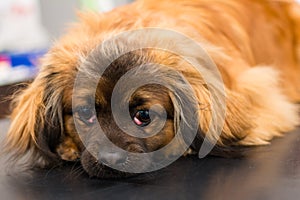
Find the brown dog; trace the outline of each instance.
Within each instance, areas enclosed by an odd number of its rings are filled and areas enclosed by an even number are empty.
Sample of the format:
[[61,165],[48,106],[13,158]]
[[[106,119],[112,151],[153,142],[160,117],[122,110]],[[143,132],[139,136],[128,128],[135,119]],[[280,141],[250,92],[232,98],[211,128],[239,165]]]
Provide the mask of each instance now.
[[[103,14],[87,13],[80,16],[81,21],[73,26],[65,36],[54,45],[42,61],[40,72],[34,82],[17,96],[12,116],[12,122],[6,141],[6,151],[11,153],[16,160],[29,153],[30,163],[53,165],[63,160],[72,161],[80,159],[83,167],[90,176],[105,177],[117,176],[117,172],[98,161],[99,157],[110,162],[134,167],[133,157],[111,152],[98,152],[103,143],[97,134],[96,124],[100,124],[107,137],[117,146],[128,152],[139,153],[153,152],[169,144],[176,135],[177,126],[180,121],[188,122],[192,119],[197,119],[197,136],[190,146],[190,150],[198,151],[205,136],[210,141],[216,140],[216,144],[212,152],[216,151],[230,153],[229,149],[239,146],[265,145],[274,137],[294,129],[299,122],[296,104],[300,99],[300,9],[296,2],[275,0],[162,0],[157,2],[150,0],[145,0],[133,3]],[[136,77],[146,77],[147,73],[168,83],[186,97],[193,96],[185,90],[186,84],[180,76],[172,75],[172,70],[179,72],[189,84],[198,103],[195,110],[196,116],[191,113],[183,116],[179,103],[184,104],[174,91],[161,85],[151,83],[138,88],[129,98],[129,114],[138,131],[146,135],[163,119],[160,109],[155,112],[155,104],[164,108],[164,125],[156,135],[140,138],[128,134],[121,130],[112,116],[111,101],[112,93],[119,79],[132,69]],[[220,72],[224,83],[226,110],[224,124],[220,125],[220,136],[209,128],[213,118],[212,104],[214,96],[210,92],[204,77],[214,78],[214,73],[200,75],[190,63],[182,59],[182,55],[191,58],[198,64],[210,70],[207,65],[209,58],[205,57],[186,41],[179,41],[171,35],[155,34],[148,37],[133,33],[128,35],[127,39],[103,43],[108,39],[125,31],[140,30],[153,27],[175,31],[188,37],[203,47]],[[132,51],[114,59],[105,71],[103,64],[106,57],[113,57],[127,48],[141,43],[150,47],[160,44],[177,51],[179,55],[161,49],[145,48]],[[79,70],[83,74],[79,79],[79,88],[74,95],[74,84]],[[164,152],[166,157],[180,149],[179,144]],[[143,67],[142,71],[136,68],[148,63],[156,63],[160,66]],[[153,161],[148,157],[141,168],[147,169]],[[93,77],[100,71],[104,71],[100,79]],[[86,134],[79,136],[78,129],[83,129]],[[149,111],[154,108],[154,115]],[[122,98],[118,104],[123,105]],[[92,90],[94,84],[96,89]]]

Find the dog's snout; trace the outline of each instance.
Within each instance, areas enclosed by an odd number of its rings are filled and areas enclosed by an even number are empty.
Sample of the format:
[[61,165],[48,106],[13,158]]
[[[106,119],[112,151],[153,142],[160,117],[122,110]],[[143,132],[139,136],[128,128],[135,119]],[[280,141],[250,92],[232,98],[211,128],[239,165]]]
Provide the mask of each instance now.
[[127,156],[125,153],[119,152],[100,152],[98,156],[99,160],[105,164],[113,165],[117,164],[121,164],[126,162]]

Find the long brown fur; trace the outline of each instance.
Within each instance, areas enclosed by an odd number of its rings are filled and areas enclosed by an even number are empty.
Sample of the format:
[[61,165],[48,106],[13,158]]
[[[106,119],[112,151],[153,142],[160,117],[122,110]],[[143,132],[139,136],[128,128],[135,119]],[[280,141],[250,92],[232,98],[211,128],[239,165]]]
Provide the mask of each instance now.
[[[204,46],[209,55],[216,64],[221,74],[225,84],[226,98],[226,117],[221,136],[216,144],[221,147],[268,144],[271,139],[294,129],[299,122],[297,104],[300,100],[300,7],[294,1],[266,0],[162,0],[158,1],[142,0],[104,14],[88,13],[80,13],[80,21],[72,26],[66,35],[56,42],[42,61],[40,72],[32,84],[17,97],[14,103],[15,107],[11,116],[12,122],[6,141],[6,152],[11,152],[17,158],[21,157],[28,152],[35,158],[43,157],[48,163],[54,162],[59,159],[74,160],[74,157],[68,158],[57,154],[56,149],[68,146],[66,152],[75,151],[76,155],[81,153],[82,147],[72,128],[66,123],[68,119],[67,112],[72,106],[72,91],[75,77],[82,63],[101,42],[112,35],[125,31],[151,27],[157,27],[177,31],[191,38]],[[202,78],[188,64],[177,66],[176,56],[170,57],[169,53],[146,52],[154,60],[179,71],[186,77],[194,89],[199,104],[199,125],[203,135],[207,132],[211,117],[211,110],[206,108],[210,106],[210,97]],[[190,48],[180,50],[186,55],[191,56],[196,59],[200,56]],[[168,39],[157,35],[156,40],[160,42]],[[174,44],[174,48],[178,48],[184,44]],[[172,137],[175,135],[169,134],[165,137]],[[74,144],[69,143],[71,137]],[[139,41],[145,38],[135,38]],[[212,139],[218,136],[210,135]]]

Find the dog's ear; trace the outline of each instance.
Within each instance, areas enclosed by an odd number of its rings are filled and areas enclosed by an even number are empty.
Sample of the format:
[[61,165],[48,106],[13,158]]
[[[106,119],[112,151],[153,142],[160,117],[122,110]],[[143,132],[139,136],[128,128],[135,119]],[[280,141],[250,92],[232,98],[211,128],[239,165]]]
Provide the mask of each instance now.
[[[209,88],[205,82],[201,78],[195,79],[190,78],[188,75],[186,76],[193,91],[185,90],[180,90],[183,97],[190,98],[194,96],[197,105],[195,105],[194,112],[186,112],[189,114],[182,117],[182,109],[178,106],[176,106],[176,101],[181,103],[182,107],[188,107],[191,105],[186,102],[182,102],[182,99],[171,98],[174,105],[175,114],[179,120],[188,119],[187,124],[193,119],[197,118],[198,122],[197,133],[191,146],[194,150],[199,151],[202,145],[206,145],[210,146],[214,144],[213,148],[211,150],[210,154],[219,155],[229,157],[234,156],[234,157],[238,156],[240,149],[234,146],[241,140],[246,137],[247,131],[253,127],[251,119],[250,121],[249,110],[250,108],[243,96],[232,92],[223,85],[219,84],[220,88]],[[177,88],[184,88],[184,85],[177,85]],[[216,80],[215,83],[219,83]]]
[[7,135],[4,141],[4,153],[9,154],[11,159],[18,161],[26,156],[29,159],[33,159],[33,163],[45,165],[50,162],[56,161],[58,157],[55,153],[55,148],[60,139],[63,127],[62,93],[56,88],[55,88],[50,79],[54,77],[46,76],[40,76],[35,79],[35,81],[17,95],[13,102],[14,108],[11,117],[11,125]]
[[[195,92],[200,104],[205,105],[199,107],[200,131],[198,137],[200,140],[206,137],[218,140],[211,153],[212,154],[226,156],[236,156],[241,153],[241,146],[251,146],[268,144],[271,139],[276,136],[280,136],[282,132],[286,132],[292,130],[299,122],[297,106],[289,102],[287,98],[278,87],[279,81],[279,75],[277,71],[269,67],[258,66],[247,70],[236,78],[236,83],[233,91],[225,87],[225,110],[219,109],[217,105],[216,113],[225,112],[224,124],[219,131],[213,131],[208,134],[209,127],[212,120],[212,114],[209,92],[206,88],[198,85],[193,85]],[[198,149],[200,148],[201,142],[198,142]],[[220,120],[217,124],[223,124]]]

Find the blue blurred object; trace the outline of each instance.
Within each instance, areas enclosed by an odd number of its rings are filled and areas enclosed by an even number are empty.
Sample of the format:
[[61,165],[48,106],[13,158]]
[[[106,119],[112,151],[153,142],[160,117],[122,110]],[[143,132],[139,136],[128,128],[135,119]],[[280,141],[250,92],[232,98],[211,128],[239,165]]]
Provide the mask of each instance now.
[[42,51],[37,51],[25,53],[14,53],[8,54],[9,58],[10,58],[11,66],[14,67],[22,66],[35,67],[38,65],[38,60],[47,52],[44,50]]

